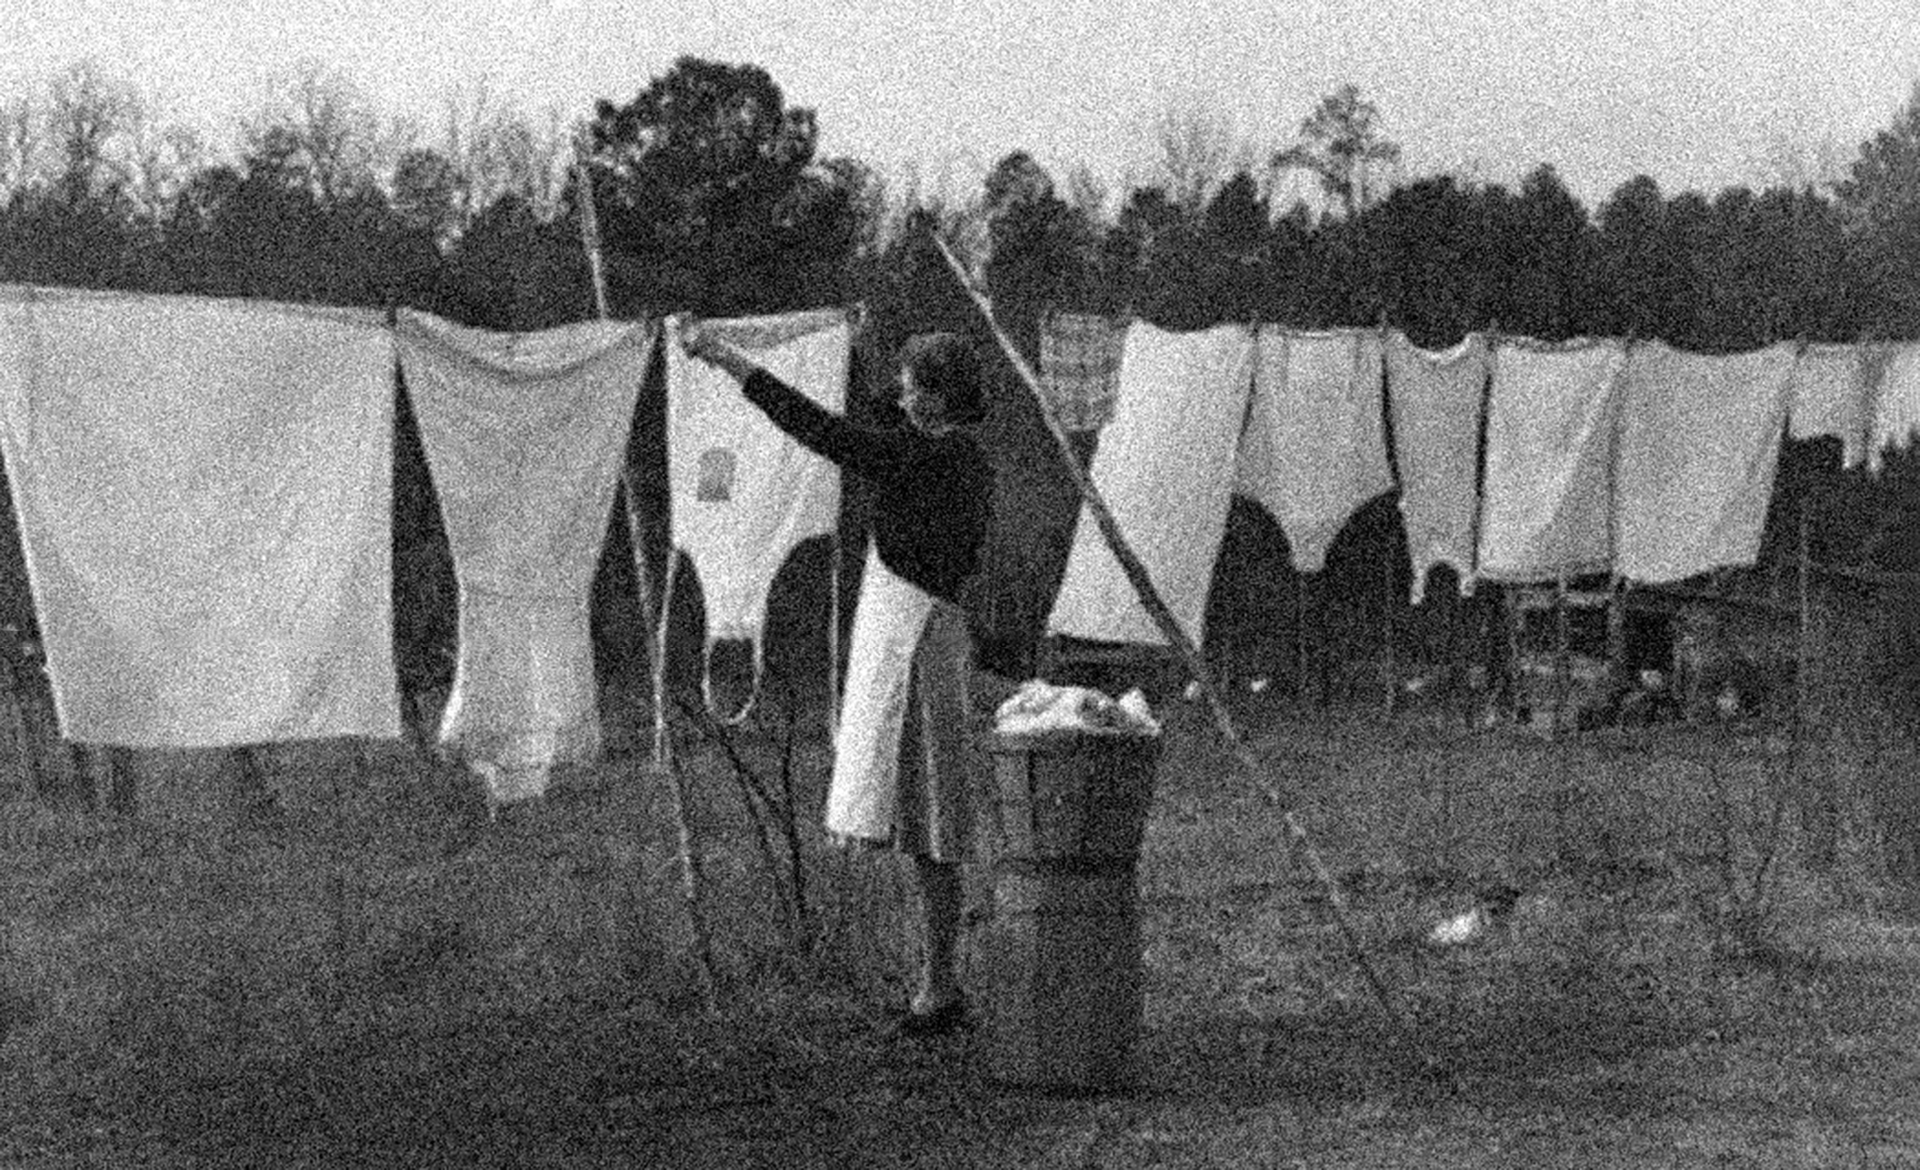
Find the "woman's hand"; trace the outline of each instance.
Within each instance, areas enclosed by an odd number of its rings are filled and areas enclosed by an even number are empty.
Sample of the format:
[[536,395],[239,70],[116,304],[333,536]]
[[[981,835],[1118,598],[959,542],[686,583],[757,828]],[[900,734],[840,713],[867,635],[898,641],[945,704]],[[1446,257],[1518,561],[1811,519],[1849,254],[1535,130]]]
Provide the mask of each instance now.
[[742,350],[723,340],[698,320],[690,318],[680,325],[679,334],[681,346],[689,355],[719,368],[742,381],[759,369],[758,364]]

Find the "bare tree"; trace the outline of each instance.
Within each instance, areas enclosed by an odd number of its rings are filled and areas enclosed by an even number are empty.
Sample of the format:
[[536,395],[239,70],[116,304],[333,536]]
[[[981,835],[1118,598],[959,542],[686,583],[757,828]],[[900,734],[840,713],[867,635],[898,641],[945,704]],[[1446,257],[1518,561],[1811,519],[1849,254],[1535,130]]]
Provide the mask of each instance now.
[[151,223],[160,220],[197,171],[210,160],[203,138],[191,127],[163,122],[150,106],[143,104],[136,112],[130,124],[127,145],[127,192],[137,214]]
[[144,115],[144,100],[131,84],[106,72],[92,59],[75,62],[56,75],[49,86],[45,111],[48,142],[58,163],[57,183],[65,198],[76,203],[122,187],[129,176],[126,148],[134,126]]
[[316,61],[304,61],[288,75],[270,82],[264,113],[245,123],[241,134],[249,154],[287,155],[284,161],[302,171],[312,191],[323,204],[337,202],[373,186],[388,170],[407,134],[403,124],[397,133],[390,133],[362,89],[349,76]]
[[876,221],[875,238],[877,246],[883,249],[893,247],[910,227],[914,211],[924,205],[924,185],[918,164],[909,159],[900,169],[897,177],[880,180],[881,203]]
[[1847,174],[1847,151],[1831,133],[1812,134],[1803,124],[1770,134],[1761,156],[1753,165],[1763,185],[1827,193]]
[[44,138],[44,119],[32,96],[27,94],[17,94],[0,103],[0,194],[10,195],[27,187],[38,175],[43,164]]
[[1234,173],[1252,167],[1254,151],[1240,136],[1232,119],[1209,108],[1205,100],[1195,97],[1170,104],[1153,122],[1153,137],[1159,153],[1148,179],[1165,191],[1169,200],[1187,214],[1197,216],[1220,186]]
[[1269,165],[1276,171],[1298,169],[1313,173],[1326,195],[1335,201],[1348,218],[1390,191],[1401,155],[1401,147],[1385,138],[1377,107],[1361,98],[1357,86],[1348,83],[1321,100],[1315,110],[1301,124],[1299,142],[1272,155]]
[[1091,225],[1098,225],[1107,222],[1108,186],[1084,163],[1076,163],[1067,172],[1064,201]]
[[984,286],[986,279],[986,265],[991,252],[991,218],[983,194],[964,200],[955,200],[944,191],[937,191],[917,205],[943,239],[950,245],[975,285]]
[[573,140],[578,128],[570,127],[558,109],[550,107],[534,120],[519,112],[494,92],[484,76],[473,87],[458,87],[446,99],[442,136],[434,148],[450,162],[455,178],[455,228],[462,229],[500,197],[511,194],[527,202],[543,219],[555,213],[573,161]]

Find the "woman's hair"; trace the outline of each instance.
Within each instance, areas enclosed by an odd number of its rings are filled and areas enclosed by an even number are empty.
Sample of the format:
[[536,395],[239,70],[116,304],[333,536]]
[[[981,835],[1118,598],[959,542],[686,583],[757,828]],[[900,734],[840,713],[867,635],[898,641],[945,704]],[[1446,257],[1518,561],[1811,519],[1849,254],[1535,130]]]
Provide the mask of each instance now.
[[973,425],[984,421],[987,413],[980,361],[972,345],[953,333],[939,332],[914,335],[900,350],[900,365],[911,373],[915,388],[940,398],[948,421],[960,425]]

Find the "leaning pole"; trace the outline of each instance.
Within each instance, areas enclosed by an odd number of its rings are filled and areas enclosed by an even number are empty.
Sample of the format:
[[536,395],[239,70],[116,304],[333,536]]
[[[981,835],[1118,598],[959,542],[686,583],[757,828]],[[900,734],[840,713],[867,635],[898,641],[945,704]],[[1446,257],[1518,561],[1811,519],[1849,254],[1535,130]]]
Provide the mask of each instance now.
[[1077,459],[1066,432],[1049,407],[1034,371],[996,320],[986,295],[975,286],[962,263],[938,232],[931,232],[934,242],[982,317],[1011,365],[1034,398],[1083,502],[1149,616],[1178,655],[1211,713],[1213,723],[1229,749],[1237,771],[1280,813],[1288,840],[1326,892],[1331,914],[1353,959],[1389,1018],[1409,1037],[1414,1035],[1351,925],[1344,892],[1286,798],[1239,735],[1226,704],[1207,672],[1199,650],[1167,606],[1145,567],[1128,544],[1098,487]]

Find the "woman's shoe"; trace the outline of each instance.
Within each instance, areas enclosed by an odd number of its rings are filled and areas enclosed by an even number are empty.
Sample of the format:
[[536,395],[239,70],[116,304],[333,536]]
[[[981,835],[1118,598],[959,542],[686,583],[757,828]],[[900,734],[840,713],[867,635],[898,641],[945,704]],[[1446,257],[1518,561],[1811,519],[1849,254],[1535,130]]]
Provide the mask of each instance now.
[[910,1010],[897,1011],[893,1016],[889,1031],[896,1038],[914,1040],[932,1039],[949,1036],[973,1027],[964,997],[957,997],[927,1013]]

